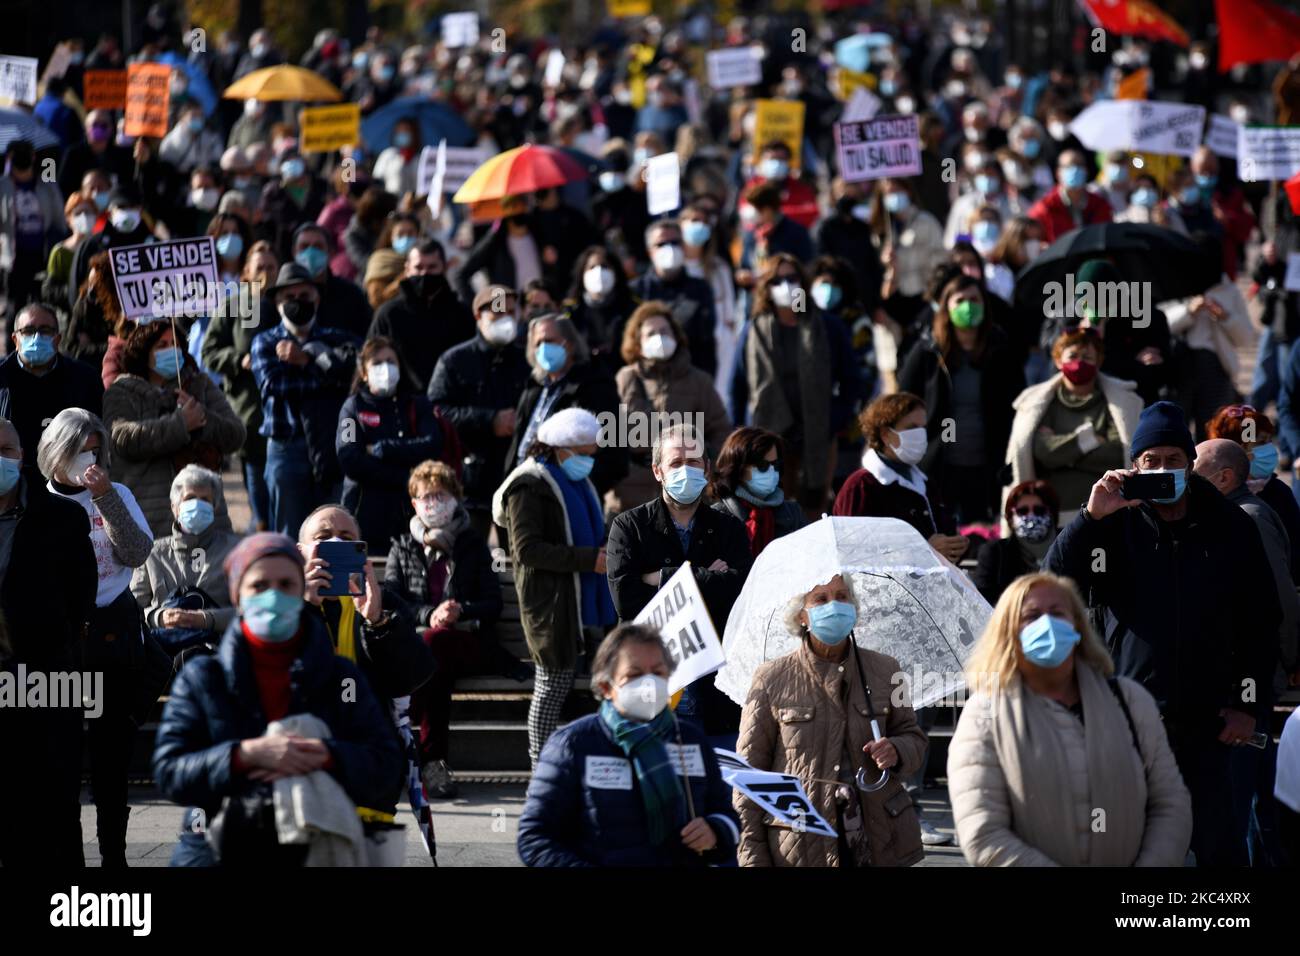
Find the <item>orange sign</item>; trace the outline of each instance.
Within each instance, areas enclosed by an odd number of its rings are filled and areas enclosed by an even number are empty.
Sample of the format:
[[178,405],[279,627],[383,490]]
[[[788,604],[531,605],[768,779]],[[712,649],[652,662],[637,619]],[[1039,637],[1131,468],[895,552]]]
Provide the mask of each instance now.
[[123,109],[126,103],[128,74],[126,70],[89,70],[84,73],[83,82],[84,99],[82,104],[88,109]]
[[171,67],[164,64],[138,63],[129,65],[125,107],[125,135],[135,137],[164,137],[168,131]]
[[1119,81],[1115,98],[1121,100],[1146,100],[1148,86],[1149,72],[1148,68],[1142,68]]

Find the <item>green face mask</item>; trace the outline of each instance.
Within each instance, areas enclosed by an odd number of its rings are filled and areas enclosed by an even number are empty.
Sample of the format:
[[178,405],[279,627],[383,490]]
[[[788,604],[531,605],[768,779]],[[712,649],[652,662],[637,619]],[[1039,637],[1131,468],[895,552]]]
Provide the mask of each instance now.
[[982,303],[966,301],[961,302],[950,308],[949,315],[953,326],[960,329],[967,329],[979,326],[983,322],[984,312]]

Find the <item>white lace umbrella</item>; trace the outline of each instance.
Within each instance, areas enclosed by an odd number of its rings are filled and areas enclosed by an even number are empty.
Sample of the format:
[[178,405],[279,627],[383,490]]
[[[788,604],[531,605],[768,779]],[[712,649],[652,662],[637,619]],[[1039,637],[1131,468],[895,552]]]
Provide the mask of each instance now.
[[913,707],[925,707],[964,687],[961,671],[992,610],[963,572],[937,554],[914,528],[902,520],[883,518],[824,517],[819,521],[771,542],[755,562],[726,623],[723,646],[727,663],[717,674],[716,686],[735,702],[744,704],[755,671],[763,663],[797,650],[801,638],[787,629],[785,618],[791,601],[838,574],[849,574],[861,608],[854,634],[858,646],[897,658],[907,678]]

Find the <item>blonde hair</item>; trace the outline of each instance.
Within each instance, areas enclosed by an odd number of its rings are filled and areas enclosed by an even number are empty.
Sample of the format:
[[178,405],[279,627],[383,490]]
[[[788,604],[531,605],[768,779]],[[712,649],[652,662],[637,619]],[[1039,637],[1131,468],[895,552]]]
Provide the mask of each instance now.
[[995,690],[1004,688],[1018,669],[1020,621],[1026,596],[1036,587],[1046,585],[1055,586],[1065,595],[1071,622],[1082,638],[1075,651],[1076,659],[1088,663],[1107,678],[1114,673],[1114,664],[1109,654],[1091,626],[1084,603],[1073,580],[1048,572],[1038,572],[1015,579],[1002,594],[982,635],[965,664],[968,689]]
[[464,494],[462,485],[451,466],[441,461],[426,460],[415,466],[411,471],[408,482],[408,493],[411,498],[416,498],[421,488],[426,487],[449,492],[458,500],[462,499]]

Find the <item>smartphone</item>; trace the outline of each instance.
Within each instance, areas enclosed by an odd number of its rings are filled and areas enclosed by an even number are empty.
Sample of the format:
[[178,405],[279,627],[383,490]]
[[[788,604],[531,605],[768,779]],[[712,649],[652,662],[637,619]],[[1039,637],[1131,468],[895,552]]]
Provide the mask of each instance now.
[[316,556],[325,562],[332,580],[318,592],[323,596],[362,596],[365,592],[365,565],[367,558],[367,544],[363,541],[319,541],[316,547]]
[[1140,473],[1124,477],[1121,488],[1121,494],[1125,499],[1149,501],[1156,499],[1172,499],[1175,494],[1175,482],[1173,473]]
[[1249,746],[1262,750],[1266,749],[1269,739],[1268,734],[1263,732],[1256,732],[1246,739],[1245,743]]

